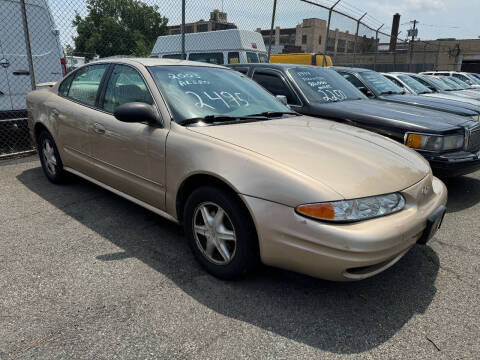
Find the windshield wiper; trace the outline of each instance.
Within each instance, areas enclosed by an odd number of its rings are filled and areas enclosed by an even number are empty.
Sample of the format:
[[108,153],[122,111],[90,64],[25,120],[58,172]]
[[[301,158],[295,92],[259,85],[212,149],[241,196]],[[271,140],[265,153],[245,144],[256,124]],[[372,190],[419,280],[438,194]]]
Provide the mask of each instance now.
[[431,91],[421,91],[423,92],[419,92],[418,95],[431,93]]
[[268,112],[264,112],[255,114],[251,114],[245,117],[254,117],[261,116],[269,118],[279,117],[283,115],[293,115],[298,116],[299,114],[295,112],[291,111],[292,112],[273,111],[266,111]]
[[209,124],[220,122],[229,122],[241,120],[249,120],[253,119],[258,120],[267,120],[268,118],[267,116],[254,114],[255,115],[241,116],[215,115],[208,115],[204,117],[197,117],[185,119],[178,122],[181,125],[188,125],[196,123],[201,122]]
[[405,94],[405,92],[400,92],[402,93],[391,91],[392,90],[388,91],[385,91],[380,93],[380,95],[391,95],[395,94],[398,95]]

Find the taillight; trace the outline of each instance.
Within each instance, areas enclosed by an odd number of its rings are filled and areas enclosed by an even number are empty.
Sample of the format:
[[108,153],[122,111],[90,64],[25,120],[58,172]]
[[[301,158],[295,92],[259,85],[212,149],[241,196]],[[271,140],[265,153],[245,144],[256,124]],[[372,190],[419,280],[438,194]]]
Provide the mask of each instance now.
[[67,73],[66,63],[65,58],[61,58],[60,60],[62,67],[63,75],[66,75]]

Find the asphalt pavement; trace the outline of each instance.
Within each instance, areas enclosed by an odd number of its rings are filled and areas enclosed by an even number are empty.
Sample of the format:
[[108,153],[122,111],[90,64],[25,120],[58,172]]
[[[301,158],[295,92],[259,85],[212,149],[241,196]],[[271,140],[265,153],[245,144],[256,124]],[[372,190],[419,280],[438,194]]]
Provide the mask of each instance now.
[[168,358],[191,359],[420,359],[479,359],[480,352],[480,172],[448,181],[449,196],[448,211],[441,230],[427,246],[416,246],[392,268],[375,277],[356,283],[334,283],[264,266],[254,276],[235,282],[220,281],[206,274],[193,259],[179,227],[140,207],[81,179],[75,179],[66,185],[56,186],[47,181],[40,168],[38,158],[32,157],[0,162],[0,359],[155,359]]

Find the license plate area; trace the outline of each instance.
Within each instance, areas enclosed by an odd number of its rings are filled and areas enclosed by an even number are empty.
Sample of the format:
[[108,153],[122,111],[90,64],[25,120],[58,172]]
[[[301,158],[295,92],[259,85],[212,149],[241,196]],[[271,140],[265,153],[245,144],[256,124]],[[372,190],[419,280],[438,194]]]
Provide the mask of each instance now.
[[446,207],[442,205],[432,214],[428,217],[426,229],[425,229],[421,238],[417,242],[418,244],[425,245],[435,234],[440,228],[442,224],[446,211]]

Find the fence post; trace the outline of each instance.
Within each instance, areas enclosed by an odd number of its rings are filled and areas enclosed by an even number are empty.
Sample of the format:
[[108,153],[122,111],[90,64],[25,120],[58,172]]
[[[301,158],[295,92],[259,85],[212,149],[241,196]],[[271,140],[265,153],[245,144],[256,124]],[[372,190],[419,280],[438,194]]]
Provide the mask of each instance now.
[[377,56],[378,52],[378,35],[380,30],[384,25],[383,23],[376,31],[375,49],[374,60],[374,69],[372,70],[376,71]]
[[268,56],[268,61],[270,61],[271,50],[272,46],[273,38],[273,33],[275,20],[276,10],[277,0],[274,0],[273,8],[272,13],[272,18],[270,31],[269,38]]
[[186,59],[185,42],[185,6],[186,0],[182,0],[182,15],[181,34],[181,45],[182,59],[184,60]]
[[31,76],[30,75],[32,90],[36,90],[36,84],[34,68],[33,59],[31,48],[30,37],[29,33],[28,20],[26,10],[25,0],[21,0],[20,3],[21,3],[23,22],[26,45],[26,48],[29,65],[29,68]]
[[329,8],[328,23],[327,21],[326,37],[323,52],[322,68],[323,66],[324,68],[326,60],[325,58],[327,49],[329,33],[331,20],[331,17],[333,10],[336,6],[341,0],[339,0],[335,2],[333,6]]
[[363,18],[368,14],[366,13],[364,13],[357,21],[356,33],[355,35],[354,48],[353,65],[354,67],[356,63],[356,55],[357,47],[358,35],[360,23]]

